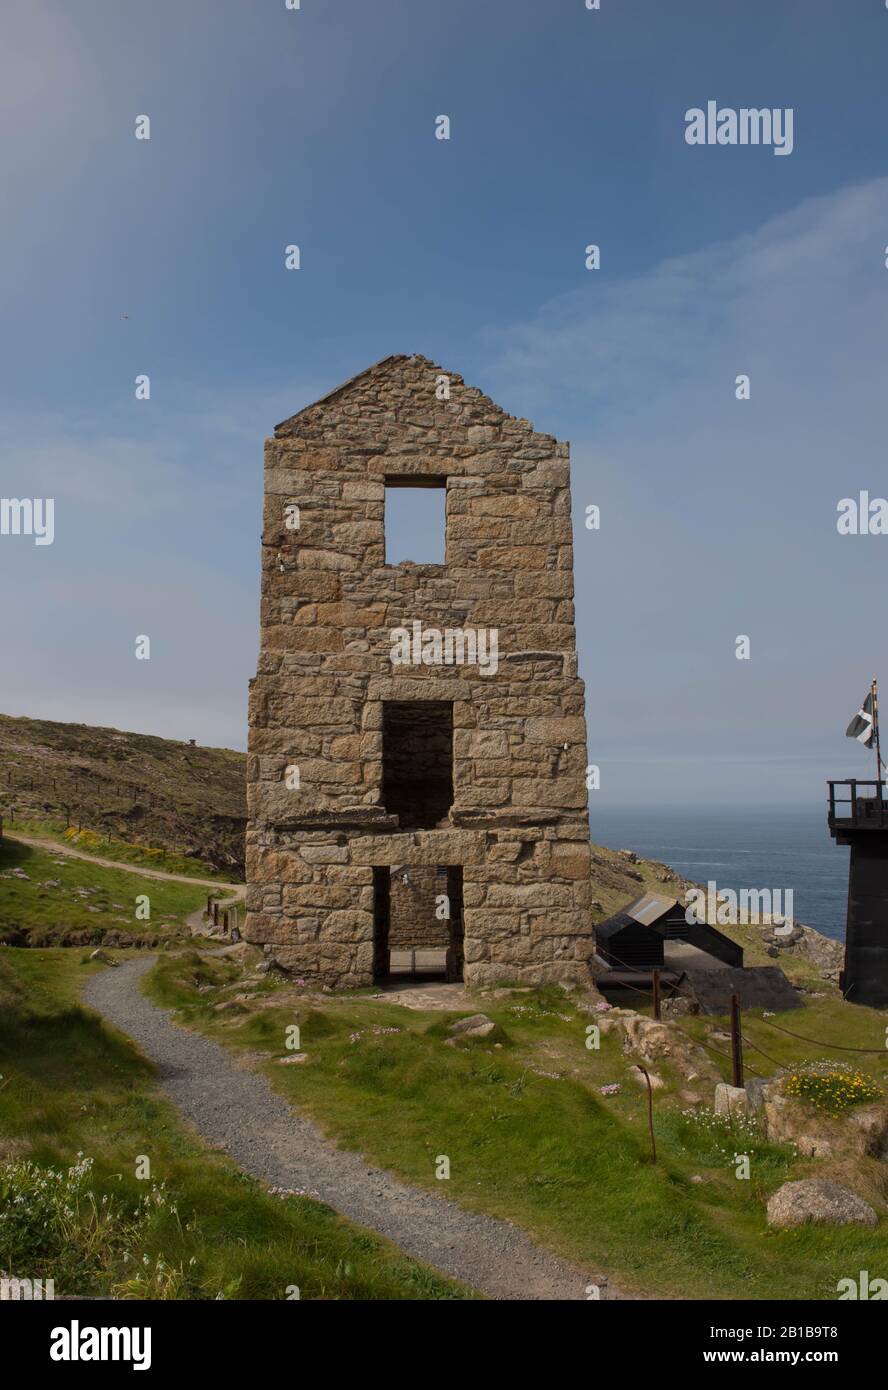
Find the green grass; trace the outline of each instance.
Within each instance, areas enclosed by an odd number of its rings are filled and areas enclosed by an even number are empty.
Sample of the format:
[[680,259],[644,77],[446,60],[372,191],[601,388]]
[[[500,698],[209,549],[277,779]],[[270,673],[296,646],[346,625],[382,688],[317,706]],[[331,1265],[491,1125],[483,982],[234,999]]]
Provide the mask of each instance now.
[[[0,943],[41,945],[66,942],[70,944],[100,944],[107,933],[122,933],[138,940],[154,941],[168,935],[180,934],[187,917],[205,904],[207,889],[198,886],[147,878],[125,870],[114,870],[30,847],[5,837],[0,843]],[[150,919],[136,918],[138,895],[147,895],[150,901]],[[25,880],[9,872],[17,867],[29,876]]]
[[[160,1002],[184,1007],[183,1020],[233,1047],[269,1052],[266,1073],[279,1092],[314,1117],[337,1142],[415,1183],[523,1226],[537,1241],[633,1290],[687,1298],[835,1298],[837,1280],[865,1268],[888,1273],[888,1241],[883,1229],[808,1227],[773,1232],[766,1225],[765,1201],[781,1182],[817,1172],[788,1147],[766,1143],[760,1132],[683,1116],[678,1091],[689,1085],[667,1060],[656,1065],[665,1083],[655,1100],[656,1165],[650,1161],[646,1094],[631,1077],[615,1033],[603,1035],[599,1052],[584,1048],[588,1021],[557,988],[477,1002],[498,1023],[505,1046],[449,1047],[443,1042],[451,1015],[418,1012],[360,996],[305,1001],[281,986],[279,1007],[263,982],[261,1012],[216,1011],[213,1006],[246,988],[231,964],[203,983],[214,987],[197,995],[195,961],[171,957],[160,961],[145,987]],[[308,1062],[298,1067],[279,1067],[273,1059],[286,1056],[286,1028],[296,1022]],[[821,1029],[821,1019],[813,1008],[779,1016],[801,1031]],[[736,1177],[735,1152],[750,1154],[751,1179]],[[435,1180],[436,1158],[444,1153],[450,1159],[450,1181]],[[618,1081],[621,1093],[604,1099],[598,1088]],[[702,1034],[708,1021],[686,1019]],[[876,1015],[855,1024],[866,1033]]]
[[[819,997],[809,999],[805,1007],[764,1018],[761,1010],[748,1010],[743,1015],[742,1032],[749,1041],[744,1049],[748,1067],[765,1075],[774,1074],[776,1063],[784,1067],[799,1065],[813,1059],[826,1058],[849,1061],[882,1086],[888,1079],[888,1051],[886,1047],[886,1018],[880,1011],[845,1002],[835,988],[828,988],[821,980]],[[727,1016],[720,1019],[696,1017],[681,1018],[681,1026],[697,1040],[705,1037],[707,1027],[717,1023],[723,1028],[730,1027]],[[855,1054],[842,1048],[872,1049],[868,1052]],[[725,1064],[725,1074],[728,1079],[729,1065]]]
[[[206,1148],[180,1121],[157,1087],[152,1068],[130,1043],[77,1003],[84,976],[95,967],[83,963],[79,951],[1,949],[0,967],[0,1217],[0,1270],[23,1277],[55,1279],[55,1294],[108,1294],[125,1297],[285,1299],[295,1285],[303,1299],[450,1299],[470,1296],[463,1290],[401,1254],[382,1239],[343,1220],[325,1206],[304,1196],[272,1197],[219,1153]],[[49,1171],[62,1175],[78,1163],[78,1154],[89,1160],[86,1171],[69,1179],[64,1202],[55,1195],[62,1179],[46,1177]],[[135,1177],[140,1154],[150,1158],[150,1180]],[[15,1193],[25,1193],[26,1203],[14,1205]]]
[[6,831],[13,836],[19,834],[50,840],[76,848],[79,852],[144,868],[149,868],[201,879],[218,880],[222,882],[234,881],[233,877],[194,857],[175,853],[163,848],[128,842],[90,829],[77,830],[76,826],[66,826],[64,821],[56,819],[17,818],[6,826]]

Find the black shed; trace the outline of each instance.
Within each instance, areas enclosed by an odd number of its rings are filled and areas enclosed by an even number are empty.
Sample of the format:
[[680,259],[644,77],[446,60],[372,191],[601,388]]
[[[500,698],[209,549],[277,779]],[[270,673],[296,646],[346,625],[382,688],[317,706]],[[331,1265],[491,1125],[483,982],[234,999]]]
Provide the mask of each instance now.
[[640,971],[662,970],[664,966],[664,949],[665,935],[654,927],[668,910],[676,905],[675,900],[664,899],[654,894],[646,894],[639,899],[629,904],[595,927],[596,944],[599,955],[614,969]]
[[664,969],[664,946],[667,940],[680,940],[692,945],[732,967],[743,968],[743,950],[739,945],[713,927],[705,923],[687,921],[684,908],[676,899],[648,892],[595,927],[597,952],[614,971],[647,971]]

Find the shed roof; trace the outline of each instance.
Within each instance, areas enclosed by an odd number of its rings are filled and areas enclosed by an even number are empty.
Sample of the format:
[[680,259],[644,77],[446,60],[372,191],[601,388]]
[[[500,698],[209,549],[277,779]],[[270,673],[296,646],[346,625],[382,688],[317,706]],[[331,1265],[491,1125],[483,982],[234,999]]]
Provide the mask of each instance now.
[[661,921],[678,907],[678,900],[648,891],[639,898],[628,904],[603,922],[595,925],[596,937],[607,939],[626,927],[634,924],[655,930]]

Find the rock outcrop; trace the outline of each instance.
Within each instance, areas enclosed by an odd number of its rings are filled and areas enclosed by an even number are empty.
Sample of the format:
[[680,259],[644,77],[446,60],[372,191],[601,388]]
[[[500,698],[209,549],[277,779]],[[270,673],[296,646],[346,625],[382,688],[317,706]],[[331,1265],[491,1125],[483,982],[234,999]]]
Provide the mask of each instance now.
[[767,1204],[768,1225],[775,1227],[791,1227],[808,1223],[878,1225],[878,1218],[872,1207],[850,1189],[830,1180],[822,1179],[806,1179],[785,1183],[772,1195]]

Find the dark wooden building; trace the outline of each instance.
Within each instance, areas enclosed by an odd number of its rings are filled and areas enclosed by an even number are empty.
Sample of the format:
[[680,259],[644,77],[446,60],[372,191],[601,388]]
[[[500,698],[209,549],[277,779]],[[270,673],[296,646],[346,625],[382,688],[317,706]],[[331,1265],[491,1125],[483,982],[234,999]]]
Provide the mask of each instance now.
[[626,906],[595,927],[595,934],[597,950],[602,959],[615,970],[649,971],[664,968],[665,933],[655,929],[653,922],[662,920],[662,911],[653,915],[662,903],[670,907],[676,906],[675,900],[659,899],[654,894],[648,894]]
[[886,784],[882,782],[849,780],[829,782],[829,831],[837,843],[850,846],[849,880],[844,969],[840,977],[840,986],[848,1002],[879,1007],[888,1006],[888,803],[885,798]]
[[709,924],[686,921],[686,908],[676,899],[649,892],[629,904],[595,927],[597,954],[616,972],[647,972],[664,969],[666,943],[671,940],[681,940],[717,958],[728,966],[743,968],[743,950],[738,944]]

